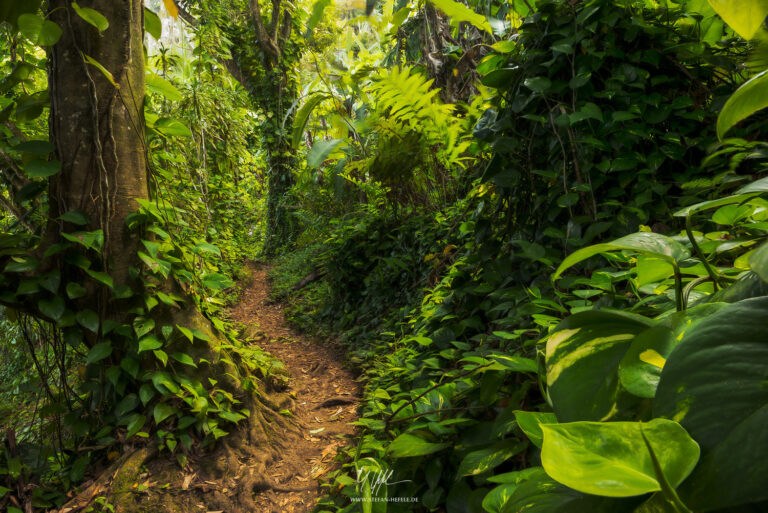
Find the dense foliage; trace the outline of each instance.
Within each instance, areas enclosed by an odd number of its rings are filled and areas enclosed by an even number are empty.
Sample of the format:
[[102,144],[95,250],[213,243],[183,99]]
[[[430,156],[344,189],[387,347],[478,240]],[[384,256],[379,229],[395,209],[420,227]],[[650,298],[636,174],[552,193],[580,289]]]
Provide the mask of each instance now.
[[[0,506],[13,513],[54,508],[129,446],[155,446],[189,469],[188,457],[218,444],[269,402],[272,357],[240,339],[225,315],[248,260],[271,258],[273,293],[296,326],[321,338],[340,338],[366,386],[357,439],[328,478],[317,512],[437,511],[494,513],[757,512],[767,509],[768,350],[762,322],[768,308],[768,192],[766,131],[765,4],[763,0],[560,0],[380,2],[349,8],[330,2],[162,1],[142,6],[145,49],[143,102],[128,104],[126,73],[86,53],[100,50],[92,41],[123,20],[109,19],[92,3],[8,2],[0,8],[0,421]],[[56,48],[80,40],[79,59],[97,114],[82,127],[94,131],[92,211],[69,207],[65,184],[77,177],[62,145]],[[116,230],[119,173],[103,163],[119,150],[111,116],[123,112],[142,145],[133,149],[146,169],[147,183]],[[360,477],[372,472],[391,484],[379,485]],[[96,94],[107,90],[118,109]]]

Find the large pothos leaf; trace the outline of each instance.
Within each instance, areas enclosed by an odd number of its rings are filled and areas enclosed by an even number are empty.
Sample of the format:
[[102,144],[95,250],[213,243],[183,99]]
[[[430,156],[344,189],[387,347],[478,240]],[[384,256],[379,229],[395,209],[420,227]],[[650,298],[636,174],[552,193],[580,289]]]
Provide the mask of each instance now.
[[480,29],[492,34],[492,29],[490,24],[484,16],[475,12],[462,3],[457,2],[453,0],[430,0],[430,2],[444,13],[451,19],[451,23],[456,24],[462,22],[466,22]]
[[610,498],[584,494],[563,485],[550,478],[540,467],[538,472],[531,475],[529,479],[519,484],[507,501],[500,510],[501,513],[629,513],[641,502],[634,498],[624,499]]
[[565,270],[580,262],[598,254],[621,250],[626,250],[644,254],[652,255],[674,264],[689,257],[690,253],[687,248],[675,240],[663,235],[651,232],[638,232],[615,240],[611,242],[594,245],[579,250],[566,257],[553,275],[553,279],[557,279]]
[[746,39],[751,39],[757,32],[768,14],[768,0],[708,0],[710,4],[714,9],[733,30],[742,37]]
[[678,421],[702,445],[702,461],[680,490],[681,496],[695,511],[709,511],[768,499],[768,488],[764,485],[768,472],[768,431],[765,427],[768,423],[768,340],[764,323],[768,315],[768,297],[743,300],[727,306],[693,328],[667,359],[654,401],[654,414]]
[[558,482],[584,493],[612,497],[631,497],[662,490],[662,484],[657,476],[652,457],[646,445],[646,439],[653,450],[665,479],[672,487],[676,487],[691,473],[699,458],[700,450],[698,445],[678,423],[663,419],[655,419],[647,423],[635,422],[578,422],[563,424],[545,424],[541,426],[543,432],[542,463],[547,474]]
[[613,412],[620,392],[618,366],[636,336],[653,326],[653,321],[640,316],[614,311],[588,311],[575,314],[561,322],[550,336],[546,346],[546,377],[549,393],[555,413],[561,422],[604,419]]
[[768,69],[752,78],[741,86],[726,102],[718,117],[717,126],[717,134],[721,140],[725,135],[734,125],[768,106]]

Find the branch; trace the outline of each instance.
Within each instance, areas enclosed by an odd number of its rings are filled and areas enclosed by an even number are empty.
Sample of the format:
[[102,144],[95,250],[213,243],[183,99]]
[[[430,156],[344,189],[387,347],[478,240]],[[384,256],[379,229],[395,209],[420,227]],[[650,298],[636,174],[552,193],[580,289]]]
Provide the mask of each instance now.
[[281,0],[272,0],[272,10],[269,31],[273,40],[276,41],[278,36],[278,26]]
[[283,23],[281,30],[281,37],[283,41],[287,41],[290,36],[291,31],[292,27],[292,15],[287,9],[284,14],[284,18]]
[[268,61],[277,62],[280,52],[275,42],[271,39],[264,26],[259,5],[259,0],[249,0],[252,22],[257,36],[258,42]]
[[8,200],[0,193],[0,205],[10,214],[17,219],[17,222],[31,233],[35,233],[35,229],[25,218],[24,214],[12,203]]
[[11,188],[14,194],[30,182],[30,181],[18,167],[14,159],[0,148],[0,173],[2,177]]

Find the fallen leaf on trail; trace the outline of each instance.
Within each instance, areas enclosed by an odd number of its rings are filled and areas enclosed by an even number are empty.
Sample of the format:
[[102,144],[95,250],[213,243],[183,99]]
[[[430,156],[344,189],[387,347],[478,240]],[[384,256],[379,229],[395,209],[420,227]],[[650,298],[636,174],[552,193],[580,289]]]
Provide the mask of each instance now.
[[194,474],[189,474],[184,477],[182,485],[182,489],[184,490],[188,490],[190,485],[192,481],[196,476],[195,472]]

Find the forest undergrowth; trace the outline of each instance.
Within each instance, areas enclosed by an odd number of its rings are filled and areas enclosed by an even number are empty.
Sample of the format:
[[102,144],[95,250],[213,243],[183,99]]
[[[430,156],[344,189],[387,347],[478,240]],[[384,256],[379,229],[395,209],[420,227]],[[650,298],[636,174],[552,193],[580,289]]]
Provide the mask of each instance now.
[[0,506],[10,513],[175,511],[535,513],[759,513],[767,510],[768,344],[763,330],[768,301],[768,116],[767,2],[760,0],[447,0],[359,2],[259,0],[6,1],[0,9]]

